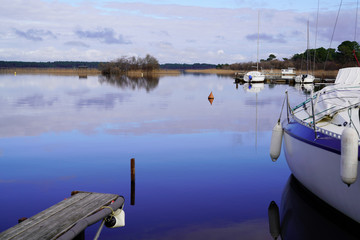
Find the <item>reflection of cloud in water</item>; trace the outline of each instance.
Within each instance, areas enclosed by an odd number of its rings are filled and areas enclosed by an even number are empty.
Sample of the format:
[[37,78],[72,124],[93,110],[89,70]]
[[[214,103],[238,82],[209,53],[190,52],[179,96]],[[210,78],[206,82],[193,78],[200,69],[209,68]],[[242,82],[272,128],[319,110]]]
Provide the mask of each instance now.
[[[0,137],[32,136],[50,132],[66,132],[75,130],[87,134],[91,134],[100,132],[114,134],[129,134],[140,135],[156,133],[161,134],[181,134],[211,132],[254,132],[257,121],[257,131],[271,131],[280,111],[283,98],[282,90],[273,91],[266,88],[258,96],[259,103],[256,116],[256,99],[254,94],[240,93],[233,89],[232,82],[224,80],[220,82],[211,76],[197,79],[192,76],[164,77],[158,86],[159,80],[149,81],[141,80],[130,83],[128,79],[120,82],[109,83],[102,77],[90,77],[85,81],[81,81],[70,78],[56,77],[49,79],[42,77],[29,77],[25,75],[16,79],[15,88],[9,80],[1,90],[0,99],[1,106],[0,111]],[[207,98],[211,90],[207,85],[223,84],[223,92],[216,91],[214,105],[210,105]],[[133,88],[152,89],[151,93],[143,91],[128,89]],[[114,85],[123,87],[127,89],[113,88]],[[277,112],[276,117],[271,117],[273,112]],[[105,80],[105,84],[99,83]],[[48,85],[49,80],[52,87]]]
[[22,98],[17,100],[16,105],[20,106],[39,107],[52,106],[56,101],[57,103],[58,99],[59,98],[53,97],[49,99],[44,99],[46,98],[42,95],[37,94],[35,95],[34,95]]
[[282,95],[278,97],[264,98],[260,96],[258,96],[258,100],[256,101],[255,95],[253,98],[245,100],[245,104],[251,106],[256,106],[256,105],[260,106],[264,106],[268,105],[277,104],[282,102],[284,98],[284,95]]
[[74,90],[69,90],[65,93],[70,96],[75,96],[75,97],[83,95],[88,93],[91,91],[88,89],[78,89]]
[[103,96],[90,98],[86,99],[82,99],[78,100],[77,105],[77,106],[81,108],[84,107],[88,107],[95,106],[107,108],[114,108],[114,107],[117,101],[121,103],[125,101],[130,98],[130,94],[122,94],[112,93],[108,93],[104,95]]
[[183,240],[194,239],[200,240],[207,239],[205,240],[230,239],[255,240],[263,240],[272,239],[270,234],[268,230],[268,223],[267,219],[256,219],[240,223],[221,224],[213,225],[193,225],[182,228],[173,229],[166,231],[162,231],[159,233],[149,233],[145,236],[141,236],[141,239],[145,239],[150,240],[155,239],[160,240],[171,239],[175,240],[179,239]]
[[61,176],[54,178],[49,178],[43,179],[45,178],[39,179],[31,179],[33,180],[27,179],[0,179],[0,184],[6,184],[10,183],[19,184],[26,184],[43,185],[54,184],[55,182],[62,181],[70,181],[77,178],[75,175],[66,176],[65,174],[65,176]]

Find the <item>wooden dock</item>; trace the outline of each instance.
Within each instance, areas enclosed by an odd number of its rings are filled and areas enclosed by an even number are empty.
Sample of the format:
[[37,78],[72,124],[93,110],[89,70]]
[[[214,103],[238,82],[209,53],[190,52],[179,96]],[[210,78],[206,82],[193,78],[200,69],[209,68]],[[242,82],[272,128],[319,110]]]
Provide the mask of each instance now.
[[[24,239],[28,240],[33,239],[56,239],[68,231],[80,221],[98,212],[107,210],[107,213],[114,211],[123,206],[124,202],[124,198],[115,194],[109,194],[74,191],[71,197],[60,202],[41,212],[34,216],[29,218],[24,221],[5,231],[0,234],[0,239]],[[116,204],[110,204],[115,201],[116,201]],[[115,209],[115,205],[119,206]]]

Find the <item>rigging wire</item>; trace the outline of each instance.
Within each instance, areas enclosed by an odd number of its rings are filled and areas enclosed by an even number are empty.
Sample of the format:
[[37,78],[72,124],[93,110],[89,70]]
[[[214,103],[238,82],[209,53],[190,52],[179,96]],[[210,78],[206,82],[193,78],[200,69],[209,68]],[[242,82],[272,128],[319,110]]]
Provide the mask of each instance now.
[[[356,13],[355,26],[355,31],[354,38],[354,42],[356,42],[357,28],[358,14],[358,0],[357,1]],[[355,49],[355,46],[354,47]]]
[[358,0],[357,1],[356,13],[355,28],[354,40],[353,53],[354,57],[359,67],[360,65],[360,64],[356,55],[356,45],[358,45],[356,41],[357,30],[357,26],[358,12]]
[[332,38],[331,36],[330,46],[329,46],[326,58],[324,65],[324,71],[326,67],[326,63],[328,59],[329,53],[333,39],[335,31],[337,25],[338,19],[340,12],[342,4],[343,1],[341,0],[340,3],[336,19],[335,24],[333,29]]

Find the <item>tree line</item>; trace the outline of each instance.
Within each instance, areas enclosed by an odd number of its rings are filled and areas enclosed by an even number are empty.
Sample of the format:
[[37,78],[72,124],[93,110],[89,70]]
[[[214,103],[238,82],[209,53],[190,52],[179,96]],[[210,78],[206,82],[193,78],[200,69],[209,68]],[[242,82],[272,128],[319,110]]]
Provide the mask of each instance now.
[[102,63],[98,66],[100,70],[103,75],[114,75],[125,74],[130,71],[139,71],[150,72],[156,70],[158,70],[160,67],[158,60],[154,57],[148,54],[144,57],[146,58],[136,57],[128,57],[124,56],[116,60],[106,63]]
[[[294,54],[291,58],[284,58],[281,60],[277,59],[274,54],[270,54],[268,58],[260,60],[260,67],[264,69],[281,69],[291,67],[302,70],[308,69],[311,70],[315,69],[336,70],[345,67],[357,66],[357,63],[353,53],[355,51],[356,56],[359,61],[360,59],[360,47],[358,42],[354,41],[344,41],[336,48],[330,48],[326,49],[322,47],[315,49],[310,49],[306,50],[302,53],[298,53]],[[248,62],[244,63],[225,64],[218,67],[219,68],[237,70],[249,70],[256,66],[256,62]]]
[[168,63],[164,64],[161,64],[160,67],[162,69],[169,69],[180,70],[197,69],[212,69],[217,67],[218,66],[214,64],[200,63],[189,64],[181,63]]

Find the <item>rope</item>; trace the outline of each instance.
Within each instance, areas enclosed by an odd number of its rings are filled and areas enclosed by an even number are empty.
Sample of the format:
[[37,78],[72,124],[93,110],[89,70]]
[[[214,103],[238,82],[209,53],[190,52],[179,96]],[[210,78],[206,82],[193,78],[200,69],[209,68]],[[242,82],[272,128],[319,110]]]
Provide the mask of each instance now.
[[282,104],[282,106],[280,114],[278,121],[278,123],[280,123],[283,110],[286,98],[286,94],[285,96]]
[[101,209],[105,209],[106,208],[110,209],[112,213],[111,212],[111,216],[114,216],[115,213],[111,207],[107,206],[102,206]]
[[94,238],[94,240],[97,240],[99,237],[105,222],[105,219],[103,219],[99,228]]
[[349,108],[348,111],[348,113],[350,121],[351,126],[353,126],[356,131],[359,137],[359,133],[353,121],[352,122],[352,117],[351,110],[353,109]]
[[340,3],[336,19],[335,24],[333,29],[332,38],[331,36],[330,46],[329,46],[326,58],[324,65],[324,71],[325,69],[327,60],[328,60],[329,53],[333,39],[335,31],[337,24],[340,11],[342,4],[342,0],[340,2]]
[[[98,239],[103,228],[105,221],[105,217],[102,221],[100,226],[94,238],[94,240],[97,240]],[[102,206],[101,209],[105,209],[106,208],[110,209],[112,213],[111,212],[111,216],[114,216],[115,214],[115,213],[111,207],[109,206]]]

